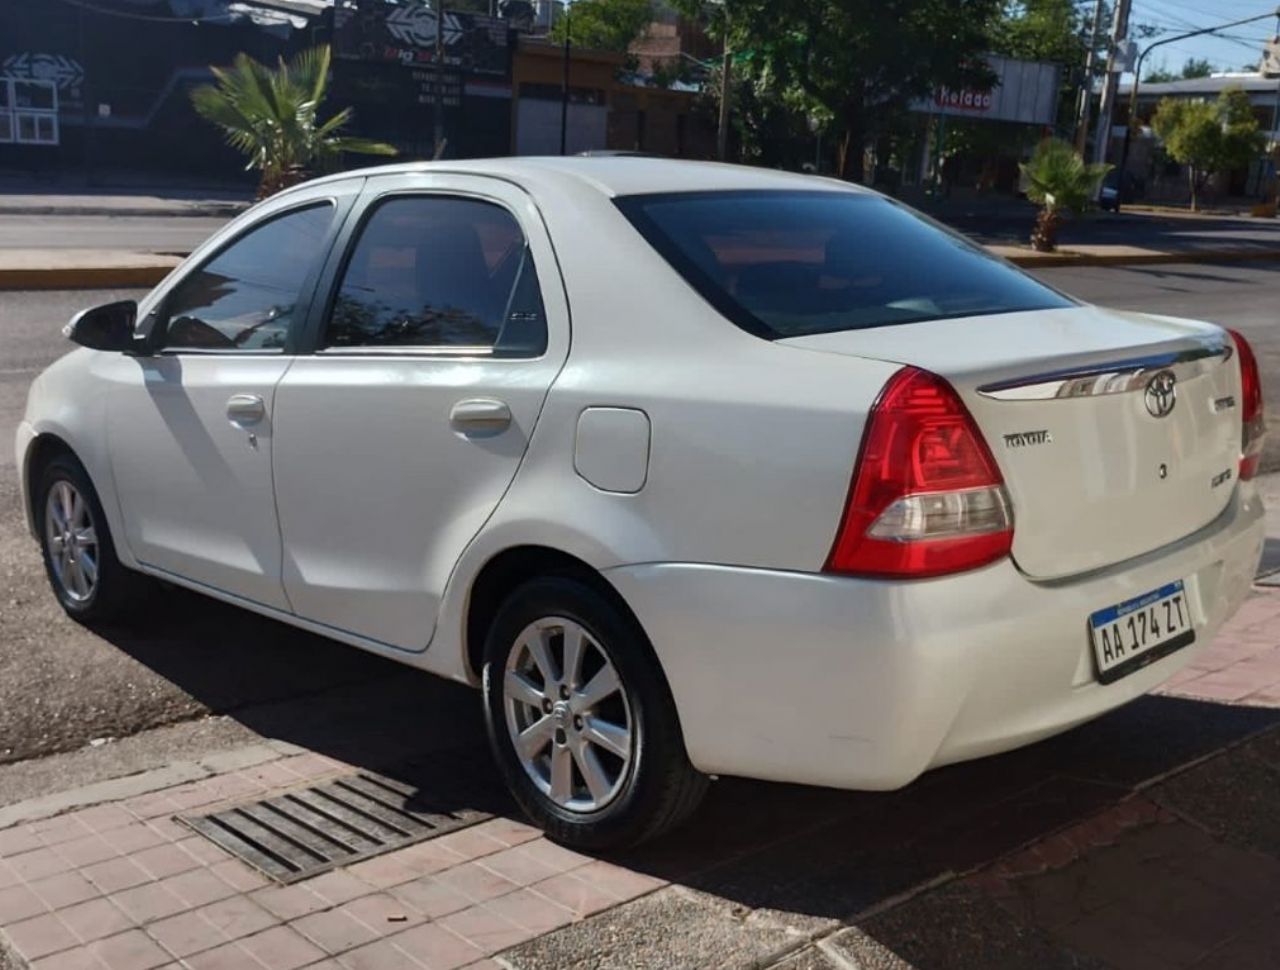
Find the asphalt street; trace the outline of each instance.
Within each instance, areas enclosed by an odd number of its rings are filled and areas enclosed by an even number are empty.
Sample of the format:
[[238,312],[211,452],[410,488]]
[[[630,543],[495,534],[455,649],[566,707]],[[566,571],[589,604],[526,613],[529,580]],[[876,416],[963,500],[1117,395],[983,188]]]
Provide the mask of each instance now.
[[[16,475],[9,446],[24,403],[27,386],[37,372],[68,348],[58,329],[79,307],[142,294],[137,292],[0,292],[0,764],[79,748],[100,737],[123,737],[152,727],[302,696],[356,690],[378,683],[378,695],[427,696],[453,710],[471,709],[467,692],[334,643],[176,589],[159,589],[146,627],[92,632],[67,620],[49,595],[36,547],[18,510]],[[1252,339],[1261,359],[1274,428],[1280,426],[1280,325],[1274,313],[1280,268],[1269,264],[1165,266],[1124,269],[1054,269],[1041,272],[1044,279],[1067,292],[1101,304],[1211,320],[1241,329]],[[1270,439],[1265,467],[1280,469],[1280,432]]]
[[224,218],[201,216],[164,217],[144,216],[66,215],[27,215],[9,214],[3,216],[3,231],[0,235],[0,249],[91,249],[186,254],[229,220]]

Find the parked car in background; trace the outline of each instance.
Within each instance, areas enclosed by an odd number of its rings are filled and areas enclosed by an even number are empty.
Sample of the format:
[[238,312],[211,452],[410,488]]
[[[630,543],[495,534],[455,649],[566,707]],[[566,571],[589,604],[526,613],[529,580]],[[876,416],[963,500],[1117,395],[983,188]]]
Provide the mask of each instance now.
[[273,196],[211,238],[143,301],[89,309],[65,330],[80,345],[34,380],[16,444],[26,506],[58,602],[83,623],[120,615],[145,628],[147,579],[152,576],[479,688],[496,759],[522,808],[556,839],[587,848],[636,842],[663,832],[693,811],[713,774],[859,789],[897,789],[930,768],[1021,746],[1095,717],[1151,690],[1195,658],[1247,595],[1263,542],[1263,509],[1254,483],[1263,426],[1257,365],[1246,340],[1210,324],[1099,308],[1072,300],[891,200],[849,184],[740,167],[629,157],[418,163],[332,176]]

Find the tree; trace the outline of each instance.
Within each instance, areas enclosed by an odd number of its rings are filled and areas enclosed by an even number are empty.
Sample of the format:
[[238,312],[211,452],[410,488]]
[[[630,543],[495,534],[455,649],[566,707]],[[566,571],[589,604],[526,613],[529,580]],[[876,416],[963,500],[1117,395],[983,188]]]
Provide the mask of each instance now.
[[1087,208],[1111,166],[1107,164],[1086,164],[1071,144],[1059,139],[1047,139],[1039,145],[1029,161],[1019,166],[1028,183],[1027,196],[1041,206],[1031,237],[1032,248],[1046,252],[1055,250],[1058,232],[1066,212],[1082,212]]
[[261,171],[258,198],[263,198],[310,177],[313,167],[330,163],[342,152],[390,156],[398,153],[394,146],[370,140],[343,136],[340,131],[351,121],[352,111],[346,107],[321,123],[319,113],[329,83],[330,49],[325,45],[302,52],[286,64],[282,57],[273,69],[243,54],[237,55],[230,68],[212,68],[216,84],[199,86],[190,93],[197,114],[221,128],[229,145],[249,157],[245,169]]
[[567,29],[571,44],[581,47],[620,52],[626,52],[631,44],[643,35],[654,18],[653,0],[576,0],[572,5],[572,11],[557,18],[551,31],[551,36],[557,43],[564,43]]
[[[995,79],[982,56],[990,49],[989,26],[1003,0],[726,0],[710,10],[711,27],[743,61],[743,69],[804,116],[829,117],[832,133],[839,137],[838,175],[861,182],[863,175],[863,151],[870,140],[890,129],[916,99],[930,96],[937,87],[988,89]],[[698,0],[678,0],[688,13],[700,7]]]
[[1209,77],[1213,72],[1213,66],[1210,61],[1203,59],[1199,59],[1192,57],[1185,61],[1181,71],[1181,77],[1184,79],[1193,79]]
[[1198,209],[1199,195],[1213,174],[1247,165],[1257,157],[1264,147],[1265,141],[1246,94],[1240,88],[1232,88],[1222,92],[1214,102],[1167,98],[1161,101],[1152,120],[1152,128],[1161,140],[1168,155],[1176,161],[1187,166],[1193,212]]
[[991,33],[993,51],[1013,58],[1047,61],[1073,68],[1083,64],[1088,39],[1085,35],[1083,18],[1073,0],[1007,0],[993,22]]

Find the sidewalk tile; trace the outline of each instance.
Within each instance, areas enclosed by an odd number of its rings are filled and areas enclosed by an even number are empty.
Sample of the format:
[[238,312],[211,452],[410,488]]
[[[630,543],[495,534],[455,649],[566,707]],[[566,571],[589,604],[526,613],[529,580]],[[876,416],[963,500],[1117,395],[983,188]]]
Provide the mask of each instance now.
[[87,946],[64,951],[57,954],[35,961],[32,965],[32,970],[106,970],[106,966]]
[[390,938],[389,941],[432,970],[451,970],[479,960],[486,955],[472,944],[434,923],[427,923]]
[[236,891],[230,886],[207,869],[197,869],[166,878],[161,884],[176,895],[190,907],[195,908],[235,895]]
[[573,870],[573,875],[625,900],[653,891],[667,884],[665,880],[610,863],[602,860],[595,860],[578,869]]
[[115,858],[83,868],[81,872],[104,894],[110,894],[150,881],[150,876],[128,858]]
[[469,862],[437,874],[434,878],[469,897],[474,902],[482,902],[487,899],[513,891],[519,887],[512,881],[485,868],[476,862]]
[[152,882],[111,895],[112,902],[136,923],[142,925],[179,913],[191,907],[162,884]]
[[162,844],[165,840],[164,836],[158,832],[154,826],[135,821],[131,824],[110,829],[101,833],[101,838],[119,854],[126,856]]
[[521,847],[513,847],[485,857],[478,862],[486,868],[495,872],[519,886],[526,886],[557,874],[561,870],[532,856]]
[[62,920],[82,942],[87,943],[115,934],[130,928],[133,924],[124,914],[107,899],[97,899],[72,906],[60,911],[58,915]]
[[261,970],[262,965],[236,943],[231,943],[223,946],[188,957],[184,961],[191,970]]
[[196,911],[219,930],[228,939],[233,941],[258,932],[278,923],[278,918],[245,896],[235,896],[208,905]]
[[441,839],[433,839],[399,851],[394,854],[410,861],[420,875],[427,875],[459,865],[468,860],[459,853],[440,843]]
[[545,839],[541,839],[529,843],[524,847],[524,851],[539,861],[546,863],[560,872],[567,872],[585,865],[593,861],[592,857],[567,849]]
[[387,940],[379,940],[342,955],[338,959],[340,966],[355,970],[423,970],[424,965]]
[[0,830],[0,858],[7,858],[17,855],[42,847],[43,843],[23,825]]
[[503,817],[496,817],[474,827],[474,831],[504,843],[509,846],[521,845],[542,837],[543,833],[538,829],[526,823]]
[[35,881],[44,877],[66,871],[75,867],[64,859],[53,849],[43,847],[6,859],[11,869],[28,882]]
[[79,941],[73,933],[53,914],[46,914],[4,927],[4,931],[13,947],[27,960],[32,960],[76,946]]
[[43,901],[26,886],[19,885],[0,890],[0,925],[7,925],[45,912],[47,908]]
[[70,867],[80,868],[117,857],[121,853],[102,836],[95,834],[91,834],[57,846],[54,851],[64,859]]
[[172,816],[180,811],[178,807],[169,797],[167,789],[157,792],[151,792],[126,800],[122,806],[140,819],[150,819],[162,816]]
[[102,833],[132,824],[137,824],[134,816],[118,804],[108,803],[82,810],[76,813],[79,819],[92,831]]
[[390,935],[423,921],[423,916],[401,900],[387,893],[378,893],[353,900],[340,907],[341,912],[348,914],[366,925],[380,936]]
[[161,920],[147,927],[147,933],[175,957],[181,958],[216,947],[226,942],[226,938],[219,929],[197,912],[187,912]]
[[111,970],[152,970],[170,961],[169,956],[152,940],[140,930],[131,930],[124,933],[102,939],[90,945],[92,952]]
[[460,891],[442,883],[437,878],[428,876],[394,888],[390,893],[396,898],[403,901],[406,905],[427,917],[433,919],[472,906],[472,900]]
[[239,945],[269,970],[291,970],[322,959],[326,954],[296,931],[286,926],[278,926],[238,941]]
[[2,859],[0,859],[0,889],[4,889],[21,883],[23,879]]
[[340,869],[335,869],[308,880],[305,883],[308,889],[332,905],[339,905],[374,891],[374,887]]
[[197,868],[200,864],[177,844],[161,844],[131,854],[130,858],[154,879],[158,880]]
[[435,925],[445,928],[471,943],[485,954],[492,954],[516,945],[536,935],[531,931],[514,923],[483,905],[477,905],[442,918]]
[[271,885],[269,880],[251,867],[238,859],[226,859],[211,866],[209,870],[239,892],[245,893]]
[[584,917],[618,904],[620,900],[600,887],[582,880],[572,873],[565,873],[533,885],[533,890],[566,908],[578,917]]
[[96,897],[98,893],[97,889],[86,879],[77,872],[67,872],[47,877],[31,884],[30,888],[43,900],[50,909],[57,910]]
[[472,860],[493,854],[507,848],[505,843],[478,832],[473,828],[466,828],[442,836],[432,841],[460,856],[465,860]]
[[371,858],[347,867],[346,871],[355,877],[375,888],[386,889],[408,882],[432,870],[425,867],[406,851],[397,851],[388,854]]
[[329,908],[330,904],[309,890],[305,885],[297,884],[279,887],[273,886],[250,893],[252,900],[282,920],[289,921],[320,910]]
[[177,846],[187,853],[198,862],[207,867],[233,858],[229,853],[203,836],[191,836],[177,842]]
[[361,921],[339,910],[311,914],[301,918],[288,925],[330,954],[338,954],[378,939],[380,934]]
[[575,917],[569,910],[528,889],[523,889],[494,899],[485,904],[487,908],[529,931],[539,934],[551,931],[572,921]]
[[91,830],[78,818],[73,814],[65,814],[31,824],[30,829],[45,846],[55,845],[93,834]]

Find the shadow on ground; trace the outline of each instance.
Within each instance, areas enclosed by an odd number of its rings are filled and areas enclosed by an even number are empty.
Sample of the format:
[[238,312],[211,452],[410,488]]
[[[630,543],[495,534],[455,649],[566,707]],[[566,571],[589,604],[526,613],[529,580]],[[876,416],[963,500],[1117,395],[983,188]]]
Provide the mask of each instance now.
[[[1148,697],[1070,733],[1010,754],[932,771],[900,792],[856,793],[727,779],[716,782],[698,815],[684,828],[644,848],[608,856],[612,861],[718,897],[735,908],[787,914],[788,925],[813,928],[849,920],[916,886],[972,868],[1121,801],[1135,788],[1280,722],[1280,711],[1219,705],[1164,697]],[[227,713],[262,735],[293,743],[396,778],[421,790],[424,802],[509,814],[513,812],[486,751],[478,698],[475,692],[185,592],[173,594],[148,635],[101,630],[113,643],[215,711]],[[311,698],[297,700],[299,680],[315,689]],[[946,966],[946,954],[922,965]]]

